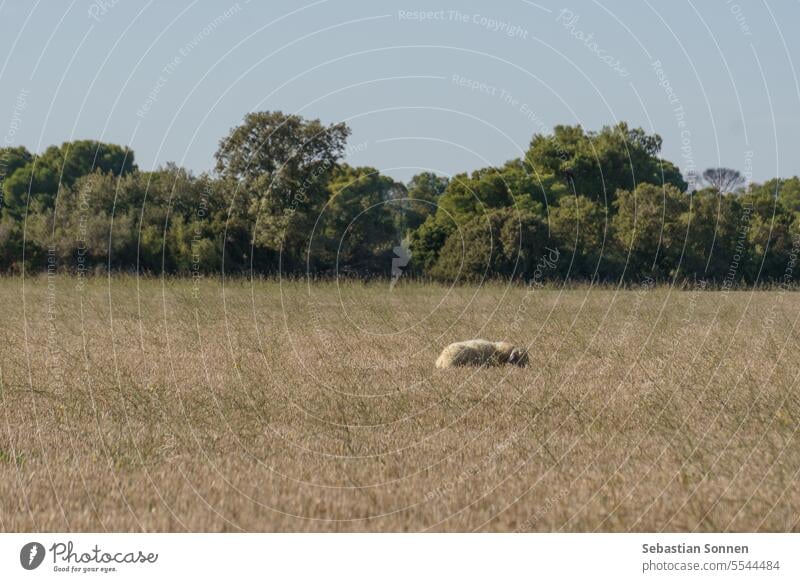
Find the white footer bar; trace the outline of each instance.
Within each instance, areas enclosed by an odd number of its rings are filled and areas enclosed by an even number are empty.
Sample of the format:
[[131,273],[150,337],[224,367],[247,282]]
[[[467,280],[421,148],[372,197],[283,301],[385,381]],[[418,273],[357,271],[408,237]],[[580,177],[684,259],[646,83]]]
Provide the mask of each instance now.
[[800,580],[800,534],[53,534],[0,534],[0,580],[149,580],[209,579],[236,580],[340,580],[350,582],[364,581],[455,580],[587,580]]

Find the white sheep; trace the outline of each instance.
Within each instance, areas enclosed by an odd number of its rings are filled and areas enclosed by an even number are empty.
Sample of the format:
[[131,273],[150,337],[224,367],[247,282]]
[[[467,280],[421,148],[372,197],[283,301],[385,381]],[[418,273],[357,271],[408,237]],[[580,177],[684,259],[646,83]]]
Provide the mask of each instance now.
[[436,363],[436,368],[448,368],[460,366],[496,366],[506,364],[512,364],[522,367],[527,366],[529,360],[527,351],[507,342],[495,342],[479,339],[453,343],[444,348]]

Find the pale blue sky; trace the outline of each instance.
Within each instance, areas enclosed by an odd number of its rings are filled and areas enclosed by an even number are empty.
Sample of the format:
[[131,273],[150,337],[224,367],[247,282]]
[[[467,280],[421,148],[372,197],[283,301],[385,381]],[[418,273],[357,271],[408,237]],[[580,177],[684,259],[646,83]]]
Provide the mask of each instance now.
[[[556,125],[580,123],[590,130],[622,119],[663,135],[665,156],[684,169],[722,165],[752,171],[754,180],[800,174],[800,90],[798,86],[800,4],[796,0],[661,2],[510,0],[502,2],[377,1],[251,2],[88,0],[0,0],[0,136],[35,151],[71,139],[90,138],[130,145],[144,170],[172,160],[198,172],[212,168],[216,144],[248,111],[278,109],[332,122],[344,120],[352,127],[350,163],[373,166],[401,180],[425,168],[447,175],[505,161],[524,152],[533,133]],[[428,12],[424,21],[413,13]]]

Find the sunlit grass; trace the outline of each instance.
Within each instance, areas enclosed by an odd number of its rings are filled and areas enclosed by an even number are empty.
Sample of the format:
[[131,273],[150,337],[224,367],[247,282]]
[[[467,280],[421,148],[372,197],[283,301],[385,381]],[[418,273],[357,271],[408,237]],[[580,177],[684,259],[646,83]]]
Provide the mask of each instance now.
[[[424,283],[325,283],[231,280],[143,279],[121,276],[80,280],[59,275],[49,285],[46,277],[1,279],[0,407],[0,527],[4,530],[313,530],[553,530],[782,531],[799,529],[800,411],[797,386],[799,294],[774,291],[721,293],[640,288],[618,291],[612,288],[531,289],[500,284],[450,287]],[[528,346],[533,363],[528,369],[436,370],[432,363],[448,342],[475,337],[511,341]]]

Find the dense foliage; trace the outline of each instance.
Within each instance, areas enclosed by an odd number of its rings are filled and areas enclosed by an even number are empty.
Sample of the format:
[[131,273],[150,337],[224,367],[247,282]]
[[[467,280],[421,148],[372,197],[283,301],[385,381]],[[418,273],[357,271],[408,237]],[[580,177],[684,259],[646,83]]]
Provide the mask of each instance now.
[[350,129],[343,123],[329,125],[278,112],[251,113],[219,143],[214,174],[195,175],[172,164],[151,172],[139,170],[128,148],[92,141],[69,142],[35,155],[21,147],[0,149],[0,271],[14,272],[50,269],[91,272],[105,269],[151,273],[277,273],[390,277],[401,264],[409,273],[449,281],[502,277],[523,280],[679,281],[701,279],[725,286],[758,281],[791,282],[800,242],[800,178],[746,184],[736,170],[712,167],[703,174],[707,187],[691,190],[675,164],[660,158],[661,138],[622,123],[591,133],[578,126],[556,126],[552,135],[534,135],[524,156],[499,167],[483,168],[447,179],[425,171],[403,185],[369,167],[352,167],[342,162]]

